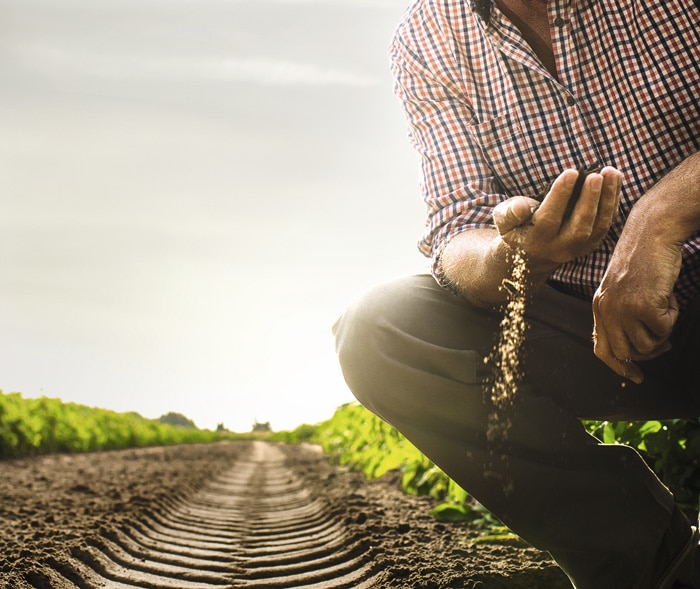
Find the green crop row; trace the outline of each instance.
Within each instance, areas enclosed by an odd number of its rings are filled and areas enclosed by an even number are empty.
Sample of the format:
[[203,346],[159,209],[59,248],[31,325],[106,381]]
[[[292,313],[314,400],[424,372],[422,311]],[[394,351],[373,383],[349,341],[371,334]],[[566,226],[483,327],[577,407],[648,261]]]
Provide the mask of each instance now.
[[108,410],[94,408],[74,403],[65,403],[58,399],[43,397],[36,399],[23,398],[19,393],[4,394],[0,390],[0,459],[60,452],[76,452],[195,442],[209,442],[220,438],[219,434],[213,431],[179,427],[144,418],[136,413],[120,413]]
[[429,495],[439,502],[432,512],[438,519],[451,520],[462,520],[487,519],[491,523],[496,521],[482,508],[469,498],[468,494],[401,434],[395,429],[357,403],[349,403],[340,407],[330,419],[315,426],[304,425],[291,432],[280,435],[276,438],[289,442],[305,441],[320,444],[332,463],[347,466],[352,469],[364,473],[368,480],[382,476],[390,471],[400,471],[402,488],[407,493],[417,495]]
[[[286,441],[308,441],[320,444],[332,462],[363,472],[370,479],[379,477],[391,470],[400,470],[403,488],[407,493],[430,495],[440,502],[432,511],[439,519],[479,521],[489,533],[496,530],[499,523],[458,485],[397,431],[357,403],[342,405],[330,419],[314,427],[306,425],[286,434]],[[681,506],[690,512],[697,508],[700,491],[700,419],[635,422],[585,421],[584,425],[588,432],[609,444],[627,444],[637,449],[650,466],[673,492]]]

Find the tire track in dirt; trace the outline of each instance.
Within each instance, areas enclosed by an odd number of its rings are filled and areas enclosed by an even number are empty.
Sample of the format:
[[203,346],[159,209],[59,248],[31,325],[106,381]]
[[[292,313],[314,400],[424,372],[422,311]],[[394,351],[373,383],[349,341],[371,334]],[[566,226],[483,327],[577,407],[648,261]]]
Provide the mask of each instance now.
[[335,518],[324,501],[310,493],[305,482],[286,465],[284,454],[274,445],[255,441],[251,454],[186,496],[162,501],[148,509],[141,521],[130,521],[117,530],[113,529],[91,537],[79,548],[74,549],[68,562],[52,563],[54,569],[75,589],[224,589],[264,587],[268,589],[300,588],[311,589],[366,589],[374,586],[375,572],[370,553],[361,538],[349,536],[342,523]]

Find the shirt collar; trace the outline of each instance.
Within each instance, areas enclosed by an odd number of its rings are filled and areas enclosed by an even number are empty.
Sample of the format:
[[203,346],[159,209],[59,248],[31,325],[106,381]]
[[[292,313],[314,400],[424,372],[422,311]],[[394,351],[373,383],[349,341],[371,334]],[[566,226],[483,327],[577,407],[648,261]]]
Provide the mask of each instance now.
[[[478,15],[487,25],[490,23],[492,13],[495,6],[495,0],[470,0],[472,11]],[[579,0],[575,3],[579,10],[585,10],[590,8],[595,5],[598,0]]]
[[494,0],[471,0],[472,10],[482,18],[484,22],[488,24],[490,20],[492,11],[494,4]]
[[[487,24],[490,22],[492,11],[495,5],[495,0],[471,0],[471,6],[473,11]],[[588,8],[595,4],[597,0],[582,0],[576,3],[582,11]]]

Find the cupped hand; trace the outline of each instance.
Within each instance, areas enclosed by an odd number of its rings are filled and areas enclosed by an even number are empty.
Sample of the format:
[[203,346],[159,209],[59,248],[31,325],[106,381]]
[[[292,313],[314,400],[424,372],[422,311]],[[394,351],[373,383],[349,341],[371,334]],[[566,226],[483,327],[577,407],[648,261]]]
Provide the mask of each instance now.
[[580,197],[570,217],[565,219],[567,204],[579,173],[572,169],[564,171],[554,182],[541,204],[537,200],[523,196],[517,196],[500,203],[494,210],[493,218],[502,239],[512,247],[521,249],[529,260],[553,267],[589,253],[594,250],[608,232],[618,208],[621,180],[621,173],[612,167],[605,167],[598,173],[591,174],[585,181]]

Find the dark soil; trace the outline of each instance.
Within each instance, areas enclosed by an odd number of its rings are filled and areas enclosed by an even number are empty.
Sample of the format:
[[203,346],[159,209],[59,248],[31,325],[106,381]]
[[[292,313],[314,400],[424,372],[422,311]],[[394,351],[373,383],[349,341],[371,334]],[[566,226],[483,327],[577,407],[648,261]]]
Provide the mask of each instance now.
[[[66,583],[71,573],[57,574],[68,569],[66,562],[130,522],[142,521],[153,506],[189,495],[225,468],[235,468],[236,462],[251,453],[251,442],[221,442],[216,444],[163,447],[71,455],[56,455],[0,462],[0,589],[28,589],[93,587],[87,582]],[[571,589],[569,581],[547,554],[527,546],[474,544],[478,530],[470,524],[439,523],[429,513],[434,500],[405,495],[400,489],[399,478],[395,473],[368,483],[362,475],[329,464],[317,448],[306,446],[281,446],[288,466],[312,496],[326,504],[329,514],[346,529],[348,538],[362,538],[374,571],[370,586],[422,589],[458,588],[463,589]]]

